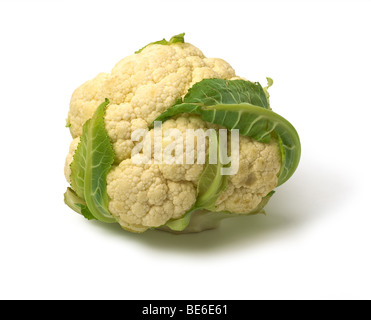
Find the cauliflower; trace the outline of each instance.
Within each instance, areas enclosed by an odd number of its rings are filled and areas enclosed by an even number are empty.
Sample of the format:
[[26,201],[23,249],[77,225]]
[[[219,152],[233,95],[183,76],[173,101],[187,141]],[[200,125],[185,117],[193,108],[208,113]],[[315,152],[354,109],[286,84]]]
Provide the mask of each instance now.
[[[89,219],[96,219],[106,222],[118,222],[124,229],[134,232],[143,232],[150,228],[160,228],[164,230],[178,232],[194,232],[216,227],[222,218],[260,212],[271,196],[275,187],[288,179],[296,169],[300,155],[300,143],[296,132],[289,122],[270,110],[267,89],[236,76],[234,69],[222,59],[205,57],[199,49],[188,43],[184,43],[184,33],[170,39],[152,43],[117,63],[110,73],[101,73],[76,89],[71,98],[68,123],[73,140],[65,163],[65,177],[71,185],[65,195],[65,202],[73,209]],[[221,175],[221,167],[226,169],[230,166],[222,163],[218,155],[216,163],[211,163],[211,150],[221,144],[219,135],[216,140],[205,139],[206,163],[201,163],[199,153],[189,153],[187,147],[189,131],[206,133],[220,129],[228,129],[229,141],[233,130],[239,130],[238,145],[228,147],[228,156],[238,148],[238,171],[232,175]],[[162,121],[161,150],[171,149],[168,156],[179,156],[173,163],[156,162],[156,147],[154,142],[157,132],[153,121]],[[133,151],[145,143],[148,137],[150,150],[145,163],[134,162]],[[132,139],[135,132],[148,132],[140,139]],[[178,137],[163,135],[177,129]],[[174,150],[170,148],[177,138],[180,142]],[[200,140],[194,139],[195,147],[201,146]],[[192,159],[192,163],[185,163],[187,159]]]

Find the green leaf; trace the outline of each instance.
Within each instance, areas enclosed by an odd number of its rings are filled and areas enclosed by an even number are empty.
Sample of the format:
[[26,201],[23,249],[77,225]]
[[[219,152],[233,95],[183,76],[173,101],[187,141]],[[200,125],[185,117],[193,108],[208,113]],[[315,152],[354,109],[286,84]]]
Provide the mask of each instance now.
[[227,188],[228,184],[228,175],[221,175],[221,169],[223,166],[219,158],[218,146],[218,142],[212,143],[212,139],[208,139],[211,146],[210,151],[211,152],[218,155],[217,162],[216,164],[210,164],[209,158],[200,177],[197,188],[197,200],[194,206],[199,209],[215,210],[215,202],[222,192]]
[[[264,91],[267,98],[267,99],[269,105],[269,101],[270,95],[268,91],[268,90],[273,84],[273,80],[271,78],[267,77],[266,80],[267,78],[267,86],[263,88]],[[271,110],[270,106],[269,109]]]
[[80,214],[84,216],[86,219],[91,220],[95,219],[95,218],[91,213],[88,208],[85,201],[78,197],[74,191],[70,188],[66,188],[68,189],[64,195],[64,201],[71,209]]
[[281,170],[279,176],[278,186],[287,181],[295,171],[300,161],[301,147],[299,137],[294,127],[284,118],[270,110],[268,110],[249,104],[244,103],[236,105],[218,105],[207,107],[203,110],[201,117],[205,121],[225,126],[228,129],[239,129],[240,134],[244,136],[249,136],[260,142],[269,142],[271,133],[275,132],[280,139],[282,143],[281,147],[283,151]]
[[202,106],[209,106],[219,104],[232,104],[249,103],[269,110],[269,105],[264,90],[259,83],[242,80],[205,79],[192,86],[192,87],[185,96],[183,102],[186,103],[198,104]]
[[163,39],[158,41],[152,42],[148,44],[142,48],[135,52],[135,54],[137,54],[141,52],[142,50],[151,45],[156,44],[165,45],[169,45],[177,43],[184,43],[184,39],[185,33],[182,33],[174,36],[168,41],[165,39]]
[[103,222],[112,223],[116,221],[109,212],[108,207],[108,195],[106,189],[106,177],[114,161],[114,152],[104,124],[104,117],[109,100],[107,98],[97,109],[92,118],[84,124],[82,137],[74,156],[74,159],[71,165],[71,186],[79,198],[84,199],[91,214],[98,220]]
[[241,80],[205,79],[193,86],[186,95],[182,104],[178,104],[170,108],[158,117],[155,121],[162,121],[182,113],[186,113],[199,114],[204,121],[223,126],[230,130],[235,129],[239,130],[240,135],[248,136],[260,142],[267,143],[271,140],[271,135],[276,134],[279,138],[281,143],[282,157],[282,162],[278,185],[282,184],[290,178],[295,171],[300,160],[301,148],[299,137],[294,127],[284,118],[270,110],[267,98],[263,88],[257,83]]
[[[266,109],[269,109],[269,105],[264,90],[259,83],[254,83],[249,81],[239,80],[207,79],[205,79],[192,86],[192,87],[185,96],[183,101],[177,101],[177,103],[157,117],[155,121],[165,121],[172,117],[182,113],[201,114],[203,107],[219,104],[237,104],[245,102],[259,106]],[[153,124],[149,127],[152,128]]]

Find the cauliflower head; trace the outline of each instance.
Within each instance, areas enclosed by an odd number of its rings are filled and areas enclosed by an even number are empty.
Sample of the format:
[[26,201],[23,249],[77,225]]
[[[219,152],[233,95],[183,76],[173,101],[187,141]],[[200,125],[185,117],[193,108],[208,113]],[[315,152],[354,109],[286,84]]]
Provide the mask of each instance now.
[[[260,212],[279,182],[279,177],[286,167],[282,162],[285,145],[278,129],[282,125],[273,121],[272,128],[265,124],[265,137],[260,139],[252,132],[255,124],[261,121],[260,117],[271,116],[266,89],[255,83],[248,82],[236,75],[234,69],[224,60],[217,58],[208,58],[196,47],[184,41],[183,35],[177,35],[169,41],[163,40],[148,45],[138,52],[123,59],[115,65],[110,73],[101,73],[76,89],[72,96],[67,122],[73,138],[65,165],[65,177],[71,185],[64,198],[69,206],[89,219],[97,219],[106,222],[118,222],[124,229],[134,232],[143,232],[151,228],[160,228],[170,231],[191,232],[214,228],[222,218]],[[240,107],[248,102],[252,113],[265,111],[263,115],[257,116],[258,120],[243,125],[238,144],[239,152],[238,157],[239,167],[236,174],[222,177],[222,185],[215,194],[211,210],[196,205],[203,189],[208,190],[209,186],[200,186],[200,180],[212,165],[195,163],[189,164],[155,163],[153,140],[154,134],[153,121],[167,117],[162,123],[162,130],[177,129],[182,135],[184,146],[181,158],[186,159],[186,140],[188,129],[206,131],[211,128],[231,128],[226,121],[230,116],[224,116],[224,121],[209,121],[202,112],[209,113],[210,102],[205,103],[205,109],[189,113],[186,105],[192,103],[198,108],[203,102],[202,97],[192,101],[192,93],[207,79],[214,81],[219,80],[220,89],[214,87],[208,90],[223,96],[224,92],[231,91],[230,95],[238,96],[242,103],[236,104]],[[138,129],[147,130],[152,142],[149,163],[135,163],[132,158],[133,149],[143,140],[133,141],[132,135]],[[174,139],[162,138],[162,149],[166,148]],[[103,173],[95,174],[99,167],[104,167]],[[234,94],[233,84],[239,84]],[[220,109],[214,110],[217,119]],[[264,106],[257,104],[258,97]],[[201,96],[206,94],[203,86]],[[216,101],[220,104],[220,99],[212,97]],[[206,138],[206,149],[210,144]],[[249,93],[250,84],[254,85]],[[243,109],[239,117],[247,110]],[[250,126],[250,130],[242,130]],[[90,184],[87,179],[94,180]]]

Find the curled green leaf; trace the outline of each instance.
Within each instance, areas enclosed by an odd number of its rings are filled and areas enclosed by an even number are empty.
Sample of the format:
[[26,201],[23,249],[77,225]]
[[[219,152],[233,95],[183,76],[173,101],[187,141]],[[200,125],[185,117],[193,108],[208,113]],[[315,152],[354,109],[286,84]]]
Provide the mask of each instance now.
[[109,223],[117,222],[108,211],[108,195],[106,189],[106,177],[114,161],[114,152],[104,124],[104,116],[109,102],[107,98],[97,109],[92,118],[87,121],[84,125],[81,140],[75,153],[73,161],[71,165],[71,184],[72,188],[76,193],[79,198],[86,202],[87,207],[93,216],[98,220]]
[[[165,121],[172,117],[182,113],[199,114],[204,121],[223,126],[230,130],[238,129],[241,136],[248,136],[260,142],[269,143],[272,135],[278,136],[281,144],[282,162],[278,185],[282,184],[290,178],[295,171],[300,160],[301,150],[300,140],[298,134],[293,126],[283,117],[275,113],[270,109],[266,94],[260,84],[242,80],[205,79],[193,86],[184,98],[183,103],[174,105],[159,116],[155,121]],[[268,85],[273,83],[268,80]]]

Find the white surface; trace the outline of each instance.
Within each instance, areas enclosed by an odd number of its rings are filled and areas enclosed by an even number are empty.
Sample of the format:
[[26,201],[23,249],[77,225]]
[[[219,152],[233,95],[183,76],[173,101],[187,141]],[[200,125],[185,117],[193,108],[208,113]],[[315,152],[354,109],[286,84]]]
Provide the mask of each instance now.
[[[350,1],[287,2],[209,1],[136,1],[131,2],[89,1],[0,1],[0,38],[1,142],[0,299],[314,299],[370,299],[371,240],[370,179],[370,49],[370,2]],[[289,182],[279,188],[267,208],[267,215],[227,221],[217,230],[194,235],[176,236],[159,232],[150,232],[140,235],[126,233],[117,226],[88,222],[64,205],[63,194],[67,186],[62,172],[70,140],[69,132],[64,126],[71,94],[77,86],[102,71],[109,71],[117,61],[148,43],[186,31],[186,40],[199,47],[207,56],[225,58],[239,75],[265,84],[265,77],[270,76],[276,81],[270,91],[272,108],[293,123],[300,134],[303,152],[299,169]]]

